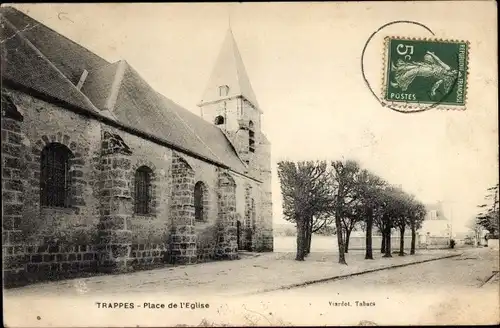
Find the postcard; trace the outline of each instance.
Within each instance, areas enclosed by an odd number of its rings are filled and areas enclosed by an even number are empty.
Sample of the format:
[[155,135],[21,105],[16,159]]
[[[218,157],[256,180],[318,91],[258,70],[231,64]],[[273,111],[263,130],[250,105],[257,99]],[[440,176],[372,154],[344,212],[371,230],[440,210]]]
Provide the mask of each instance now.
[[338,326],[500,324],[499,274],[497,9],[494,1],[396,1],[392,2],[187,3],[4,4],[1,8],[1,124],[4,326],[11,327]]

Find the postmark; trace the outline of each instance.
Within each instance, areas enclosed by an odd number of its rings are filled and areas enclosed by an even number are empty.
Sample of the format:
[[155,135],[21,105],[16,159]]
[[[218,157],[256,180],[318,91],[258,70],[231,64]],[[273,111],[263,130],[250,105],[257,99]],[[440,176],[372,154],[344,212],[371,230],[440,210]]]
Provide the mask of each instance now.
[[386,105],[407,111],[419,111],[432,108],[441,109],[465,109],[466,105],[469,45],[468,41],[461,41],[434,39],[413,39],[401,37],[385,37],[384,75],[382,95],[382,100]]

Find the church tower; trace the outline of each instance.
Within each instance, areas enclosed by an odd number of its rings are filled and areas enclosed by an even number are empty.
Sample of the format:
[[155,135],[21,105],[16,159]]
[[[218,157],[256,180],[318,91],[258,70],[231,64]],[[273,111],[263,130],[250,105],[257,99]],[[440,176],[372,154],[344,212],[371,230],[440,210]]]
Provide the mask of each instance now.
[[253,249],[258,249],[264,251],[273,251],[272,216],[271,173],[270,143],[261,130],[261,117],[263,113],[258,103],[246,71],[231,28],[227,32],[206,88],[199,104],[202,118],[220,128],[231,142],[242,160],[247,166],[247,174],[260,181],[258,192],[257,226],[253,243]]
[[255,165],[257,147],[259,142],[262,112],[259,106],[251,85],[231,29],[229,29],[226,35],[208,83],[201,100],[198,106],[201,108],[201,117],[222,129],[233,144],[241,159],[251,168]]

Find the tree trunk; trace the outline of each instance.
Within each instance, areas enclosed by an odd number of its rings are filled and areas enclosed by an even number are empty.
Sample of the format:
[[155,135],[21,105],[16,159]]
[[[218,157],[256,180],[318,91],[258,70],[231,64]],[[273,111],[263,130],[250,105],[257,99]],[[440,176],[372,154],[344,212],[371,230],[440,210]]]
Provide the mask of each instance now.
[[415,226],[413,223],[411,226],[411,234],[412,232],[411,239],[411,246],[410,255],[414,255],[415,254],[416,238],[416,231]]
[[367,219],[366,222],[366,237],[365,235],[366,241],[366,248],[365,259],[373,259],[372,242],[372,236],[373,218],[371,213],[368,213]]
[[386,233],[385,226],[383,230],[382,228],[382,232],[381,249],[381,253],[384,254],[385,254],[386,250]]
[[305,241],[305,225],[303,221],[298,221],[297,224],[297,249],[296,260],[299,261],[304,261],[304,257],[305,255],[304,251]]
[[404,237],[405,227],[401,227],[403,228],[400,228],[400,245],[399,256],[404,256]]
[[308,238],[308,224],[309,226],[308,217],[304,223],[304,241],[303,248],[304,256],[307,256],[307,252]]
[[309,231],[309,239],[307,241],[307,252],[308,256],[310,252],[311,254],[311,245],[312,237],[312,233],[313,232]]
[[382,257],[392,257],[391,250],[391,228],[388,226],[387,225],[386,232],[385,251],[385,255]]
[[351,231],[346,231],[345,244],[345,253],[348,253],[349,248],[349,244]]
[[345,258],[343,237],[342,228],[340,216],[338,213],[339,211],[336,212],[335,218],[337,233],[337,237],[339,253],[339,263],[347,265]]
[[306,237],[307,235],[306,242],[306,247],[305,254],[307,255],[310,253],[312,236],[312,218],[308,220],[307,226]]

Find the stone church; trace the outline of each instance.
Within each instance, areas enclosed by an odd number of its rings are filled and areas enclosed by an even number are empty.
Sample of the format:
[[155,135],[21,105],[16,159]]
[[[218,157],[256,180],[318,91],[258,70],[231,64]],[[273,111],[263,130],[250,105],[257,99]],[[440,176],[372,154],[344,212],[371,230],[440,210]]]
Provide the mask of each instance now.
[[46,279],[55,279],[99,272],[126,272],[172,264],[187,264],[226,259],[237,259],[240,250],[263,252],[273,250],[270,153],[270,143],[261,130],[262,110],[253,91],[232,32],[228,31],[199,106],[201,115],[196,115],[156,91],[124,60],[111,63],[16,9],[3,7],[1,11],[1,45],[2,87],[1,100],[3,261],[4,278],[7,285]]

